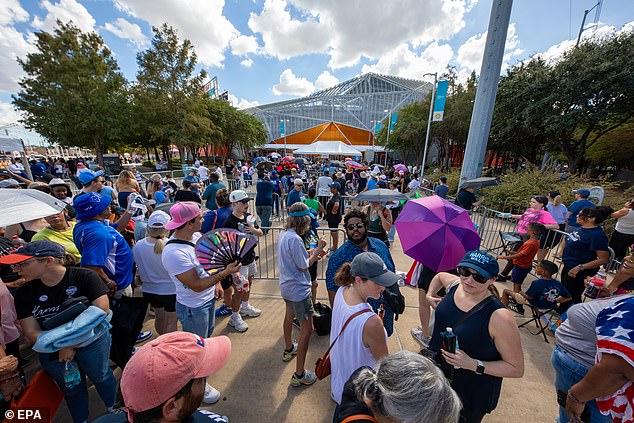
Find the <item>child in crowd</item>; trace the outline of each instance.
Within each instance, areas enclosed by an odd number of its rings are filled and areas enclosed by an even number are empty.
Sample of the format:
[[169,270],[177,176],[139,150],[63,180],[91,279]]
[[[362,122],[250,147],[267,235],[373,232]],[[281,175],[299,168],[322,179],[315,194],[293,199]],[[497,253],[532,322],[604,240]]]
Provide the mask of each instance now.
[[511,281],[513,284],[513,292],[520,292],[522,283],[532,268],[532,262],[540,247],[539,238],[546,230],[544,225],[537,223],[530,223],[527,228],[527,234],[529,238],[519,249],[518,251],[506,256],[501,255],[495,256],[500,259],[512,260],[513,266],[511,276]]
[[526,292],[521,291],[515,292],[504,288],[501,299],[506,307],[520,314],[524,314],[523,304],[527,302],[534,307],[541,309],[553,309],[559,304],[571,301],[571,295],[560,281],[553,279],[553,276],[558,272],[558,268],[556,264],[547,260],[541,260],[536,268],[536,273],[539,278],[533,281]]

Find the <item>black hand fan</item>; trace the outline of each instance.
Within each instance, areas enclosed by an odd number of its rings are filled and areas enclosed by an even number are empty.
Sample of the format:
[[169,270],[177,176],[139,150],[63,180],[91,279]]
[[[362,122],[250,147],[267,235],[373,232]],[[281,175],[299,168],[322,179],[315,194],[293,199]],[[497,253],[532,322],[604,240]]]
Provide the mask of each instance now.
[[232,229],[221,228],[213,230],[201,236],[196,245],[196,255],[201,265],[205,270],[220,269],[236,261],[240,261],[257,246],[257,241],[254,236]]

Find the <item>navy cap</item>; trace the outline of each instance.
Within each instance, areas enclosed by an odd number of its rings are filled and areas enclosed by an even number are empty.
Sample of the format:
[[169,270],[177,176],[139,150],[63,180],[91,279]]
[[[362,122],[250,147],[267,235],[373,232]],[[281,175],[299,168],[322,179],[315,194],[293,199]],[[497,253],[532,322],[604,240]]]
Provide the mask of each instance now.
[[63,258],[65,255],[65,250],[63,246],[54,242],[46,240],[40,240],[29,243],[13,252],[12,254],[0,257],[0,264],[15,264],[20,263],[34,257],[48,257]]
[[582,198],[588,198],[590,195],[590,190],[586,188],[580,188],[582,189],[573,190],[574,195],[575,194],[579,194]]
[[74,201],[73,206],[77,214],[77,219],[82,220],[89,219],[98,215],[108,208],[112,200],[111,196],[103,196],[98,193],[85,193],[77,196]]
[[341,190],[341,186],[338,182],[334,182],[330,184],[329,183],[329,188],[335,188],[339,191]]
[[78,177],[78,178],[83,185],[85,185],[91,182],[100,176],[104,173],[102,169],[96,172],[87,169],[79,172]]
[[489,279],[498,274],[499,270],[499,266],[497,260],[491,255],[483,251],[475,250],[467,252],[458,266],[463,266],[475,270],[481,275]]

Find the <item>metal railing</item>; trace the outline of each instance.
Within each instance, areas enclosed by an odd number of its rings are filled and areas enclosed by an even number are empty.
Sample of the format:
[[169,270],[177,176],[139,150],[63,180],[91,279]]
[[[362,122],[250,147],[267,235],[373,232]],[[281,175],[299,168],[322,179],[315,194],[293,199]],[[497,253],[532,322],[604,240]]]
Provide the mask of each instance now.
[[[259,258],[257,262],[258,268],[256,279],[279,279],[279,273],[277,263],[277,243],[280,233],[285,229],[276,227],[264,227],[260,229],[266,230],[266,234],[258,238],[258,245],[256,248],[256,254]],[[326,256],[318,262],[318,280],[325,280],[325,275],[327,267],[328,258]],[[328,244],[330,244],[330,229],[326,228],[318,228],[317,231],[320,236],[324,236]],[[339,234],[339,247],[346,241],[346,232],[342,227],[337,230]]]

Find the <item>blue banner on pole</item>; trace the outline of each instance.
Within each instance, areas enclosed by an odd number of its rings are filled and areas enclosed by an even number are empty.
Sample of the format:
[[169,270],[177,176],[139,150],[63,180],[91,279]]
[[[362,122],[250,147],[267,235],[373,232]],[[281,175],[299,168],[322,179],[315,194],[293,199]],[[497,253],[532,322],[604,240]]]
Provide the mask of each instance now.
[[392,133],[393,132],[397,121],[398,115],[397,113],[393,113],[391,116],[390,127],[390,133]]
[[280,120],[280,132],[281,136],[285,136],[285,122],[284,120]]
[[377,134],[380,130],[381,126],[380,122],[378,122],[375,124],[374,133]]
[[434,104],[432,121],[442,121],[444,116],[444,109],[445,107],[448,88],[449,81],[445,80],[441,80],[443,81],[438,81],[436,91],[436,95]]

